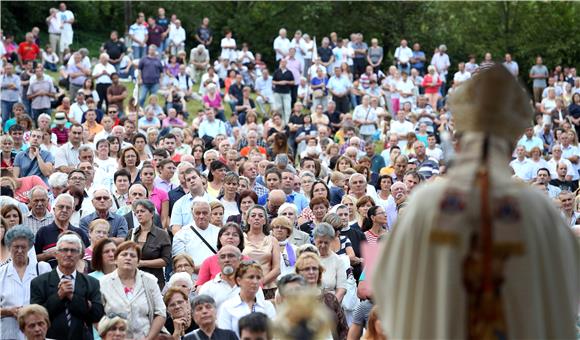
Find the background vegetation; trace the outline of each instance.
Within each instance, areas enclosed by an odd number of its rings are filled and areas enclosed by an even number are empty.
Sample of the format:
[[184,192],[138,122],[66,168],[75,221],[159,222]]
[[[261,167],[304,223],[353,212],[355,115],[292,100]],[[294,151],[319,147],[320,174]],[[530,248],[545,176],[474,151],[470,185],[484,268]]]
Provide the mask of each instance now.
[[[207,16],[212,20],[210,25],[214,32],[213,56],[217,55],[224,27],[233,29],[236,42],[249,42],[252,50],[261,52],[270,66],[273,59],[272,43],[280,27],[286,27],[291,35],[297,28],[316,37],[319,43],[320,38],[334,31],[340,36],[346,36],[353,32],[362,32],[367,42],[372,37],[377,37],[387,53],[392,54],[402,38],[421,43],[429,57],[436,46],[445,42],[454,67],[459,61],[465,61],[469,54],[476,54],[481,61],[485,52],[491,52],[495,60],[501,60],[505,52],[511,52],[520,66],[520,73],[524,79],[537,54],[543,55],[546,64],[551,68],[557,65],[577,66],[580,59],[580,2],[526,2],[512,1],[494,2],[360,2],[356,1],[336,2],[273,2],[259,1],[237,2],[123,1],[112,2],[97,1],[69,2],[68,7],[74,12],[78,22],[75,26],[75,47],[86,46],[95,57],[101,43],[108,39],[109,32],[114,29],[124,33],[128,25],[132,23],[140,10],[147,15],[156,15],[158,6],[166,8],[168,15],[175,12],[181,20],[188,35],[194,32],[203,16]],[[46,32],[45,20],[49,8],[59,6],[57,1],[1,1],[1,26],[5,32],[18,35],[17,41],[23,40],[23,34],[36,25]],[[190,35],[188,43],[193,45],[193,39]]]

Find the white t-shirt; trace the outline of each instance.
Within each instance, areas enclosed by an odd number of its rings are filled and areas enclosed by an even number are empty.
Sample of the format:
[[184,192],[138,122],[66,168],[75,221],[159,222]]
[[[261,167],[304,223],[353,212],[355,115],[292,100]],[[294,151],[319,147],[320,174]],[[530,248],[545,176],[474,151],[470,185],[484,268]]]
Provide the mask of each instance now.
[[69,10],[63,11],[65,12],[59,11],[57,14],[60,20],[60,23],[63,23],[61,32],[72,32],[72,25],[69,23],[64,22],[67,21],[74,19],[74,14]]
[[471,78],[471,74],[469,72],[465,72],[461,73],[462,72],[456,72],[454,76],[454,81],[457,85],[458,84],[467,80]]
[[[98,84],[112,84],[112,79],[111,81],[110,75],[116,72],[116,70],[114,66],[109,63],[105,65],[99,62],[95,66],[92,73],[93,77],[96,77],[95,83]],[[107,72],[107,74],[101,75],[100,74],[104,71],[103,70]],[[97,77],[99,74],[100,76]]]
[[435,149],[426,148],[426,154],[429,158],[433,158],[437,160],[439,162],[441,159],[443,155],[443,152],[441,148],[437,147],[433,148]]
[[229,61],[233,61],[237,59],[237,53],[235,49],[236,47],[236,43],[235,39],[226,37],[221,40],[221,42],[220,46],[222,47],[221,56],[222,59],[228,59]]
[[276,52],[276,59],[277,61],[281,59],[287,55],[290,47],[290,41],[289,39],[278,36],[274,41],[274,42],[273,46],[274,50],[279,50],[285,54],[286,55],[283,55],[277,51]]
[[313,53],[314,42],[311,39],[308,43],[303,39],[301,39],[300,42],[300,48],[305,59],[312,59]]
[[408,63],[411,58],[413,57],[413,53],[411,49],[407,46],[408,47],[403,47],[399,46],[396,50],[394,56],[398,59],[400,63]]

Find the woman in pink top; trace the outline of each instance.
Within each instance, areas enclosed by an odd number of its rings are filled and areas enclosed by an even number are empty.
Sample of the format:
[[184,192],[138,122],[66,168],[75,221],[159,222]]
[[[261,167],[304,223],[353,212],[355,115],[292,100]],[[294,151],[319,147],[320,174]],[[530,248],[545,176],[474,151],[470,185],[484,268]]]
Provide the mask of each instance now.
[[387,232],[386,228],[387,222],[387,218],[385,210],[381,206],[377,205],[372,207],[368,209],[367,216],[364,218],[362,231],[363,230],[367,240],[368,244],[372,245],[376,244],[381,236]]
[[48,189],[47,185],[39,176],[34,175],[28,176],[16,179],[16,186],[14,194],[14,198],[23,203],[28,204],[29,202],[29,191],[36,186],[40,186],[46,189]]
[[434,66],[430,65],[428,68],[428,74],[426,74],[421,85],[423,86],[425,91],[425,95],[428,99],[431,106],[435,111],[437,107],[437,101],[439,97],[439,89],[442,85],[442,81],[438,74],[437,74],[436,70]]
[[158,214],[160,215],[161,221],[163,225],[162,228],[167,228],[169,223],[169,200],[167,192],[154,186],[155,170],[151,162],[146,161],[143,164],[141,171],[141,183],[147,188],[149,195],[149,199],[154,205]]
[[210,83],[207,87],[206,93],[203,97],[203,104],[206,109],[211,108],[215,108],[218,112],[217,117],[223,117],[225,118],[224,114],[224,110],[223,101],[220,94],[217,90],[216,84]]
[[[217,248],[218,250],[225,245],[231,245],[238,248],[243,252],[244,246],[243,232],[237,224],[233,222],[229,222],[219,231],[218,236]],[[206,259],[201,265],[197,279],[196,284],[199,288],[205,283],[215,278],[216,275],[221,272],[218,260],[218,255],[216,254]],[[249,260],[250,258],[246,256],[242,256],[242,260]]]

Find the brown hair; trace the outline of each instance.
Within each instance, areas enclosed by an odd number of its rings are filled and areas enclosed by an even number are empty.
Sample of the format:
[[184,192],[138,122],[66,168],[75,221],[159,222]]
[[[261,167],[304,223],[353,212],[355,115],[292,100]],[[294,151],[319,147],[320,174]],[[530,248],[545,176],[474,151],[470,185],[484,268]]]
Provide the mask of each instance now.
[[140,163],[140,157],[138,152],[135,147],[132,146],[128,146],[128,147],[122,149],[119,153],[120,157],[119,156],[121,166],[124,168],[126,168],[125,157],[126,152],[130,150],[134,151],[136,154],[136,165],[137,167]]
[[89,233],[91,233],[94,229],[97,226],[102,224],[103,225],[107,225],[108,227],[107,232],[109,232],[111,227],[109,222],[107,220],[98,218],[100,219],[96,219],[90,222],[88,226],[89,230]]
[[93,247],[93,253],[91,261],[91,265],[93,270],[98,271],[102,271],[103,269],[103,261],[102,257],[104,249],[104,247],[108,244],[115,244],[113,240],[110,238],[106,238],[101,240]]
[[327,198],[323,197],[315,197],[311,199],[309,205],[310,209],[314,209],[312,208],[316,205],[322,204],[326,206],[326,208],[329,208],[330,204]]
[[123,251],[127,250],[128,249],[133,249],[137,252],[137,256],[140,260],[141,258],[141,248],[136,242],[132,241],[124,241],[118,246],[116,251],[115,252],[115,259],[117,259],[119,254]]
[[373,199],[369,196],[364,196],[360,198],[356,204],[356,205],[357,210],[362,206],[368,203],[371,203],[373,207],[374,206],[376,205]]
[[22,213],[18,207],[16,205],[12,204],[7,204],[1,208],[0,213],[2,217],[5,217],[6,214],[13,210],[16,210],[19,217],[19,224],[22,224],[23,222],[23,217]]
[[367,340],[376,339],[380,339],[387,338],[382,334],[377,333],[375,325],[378,320],[379,322],[378,310],[377,306],[374,306],[370,311],[367,323],[367,327],[366,332],[362,339],[369,339]]
[[187,301],[189,300],[189,298],[181,288],[176,287],[172,287],[168,289],[163,298],[164,304],[167,306],[173,295],[177,294],[181,294],[183,298]]
[[193,269],[194,267],[194,262],[192,258],[188,254],[184,253],[180,253],[174,257],[172,262],[173,266],[173,268],[176,268],[176,265],[179,260],[184,260],[188,262],[191,266]]
[[251,260],[247,261],[241,261],[239,266],[236,271],[235,276],[236,282],[238,278],[242,278],[250,269],[254,269],[258,270],[263,276],[263,270],[260,264],[255,261]]

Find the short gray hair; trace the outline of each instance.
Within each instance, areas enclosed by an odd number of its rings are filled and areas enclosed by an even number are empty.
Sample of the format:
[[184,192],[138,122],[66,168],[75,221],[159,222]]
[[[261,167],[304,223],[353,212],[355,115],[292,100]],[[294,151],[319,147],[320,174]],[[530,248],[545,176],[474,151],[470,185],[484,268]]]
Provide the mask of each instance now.
[[70,243],[75,243],[79,246],[81,255],[84,249],[84,245],[79,235],[73,232],[70,233],[66,234],[64,234],[60,237],[59,238],[57,242],[57,249],[60,249],[61,244],[65,242]]
[[196,208],[197,207],[201,205],[205,205],[211,209],[210,204],[206,201],[200,197],[195,197],[192,203],[192,210],[193,212]]
[[52,174],[51,174],[48,180],[48,183],[50,187],[66,187],[68,183],[68,175],[62,172],[56,172]]
[[156,209],[154,205],[151,201],[143,199],[139,199],[141,200],[137,200],[132,203],[132,209],[135,210],[137,206],[142,206],[152,214],[155,214],[155,211]]
[[92,148],[91,147],[91,146],[85,144],[85,145],[80,146],[78,150],[78,153],[90,151],[93,155],[94,157],[94,152]]
[[317,225],[312,232],[312,235],[314,239],[322,237],[327,237],[331,239],[335,239],[336,233],[333,227],[328,223],[322,222]]
[[335,229],[339,229],[343,227],[343,222],[341,218],[335,213],[329,213],[324,216],[323,221],[325,224],[327,223],[333,227]]
[[280,215],[281,213],[289,208],[291,208],[294,212],[296,216],[297,219],[298,215],[298,211],[297,207],[293,204],[286,202],[285,201],[278,209],[277,214]]
[[192,299],[191,304],[192,311],[199,305],[205,304],[208,303],[212,305],[216,308],[216,304],[215,300],[211,296],[203,294],[197,296]]
[[74,209],[75,203],[75,201],[73,196],[67,193],[62,193],[56,197],[54,203],[53,202],[53,207],[57,205],[58,203],[64,199],[66,199],[70,201]]
[[29,245],[28,248],[29,250],[33,246],[35,237],[33,233],[29,227],[22,225],[17,225],[7,231],[5,237],[4,244],[9,248],[14,240],[19,239],[26,239]]
[[174,273],[170,278],[168,283],[169,287],[173,287],[173,286],[177,281],[182,280],[186,281],[188,284],[191,289],[194,285],[192,278],[188,273],[184,272],[177,272],[179,273]]
[[34,193],[34,192],[39,191],[40,191],[47,197],[48,197],[48,193],[47,189],[39,185],[35,186],[28,192],[28,198],[31,200]]

